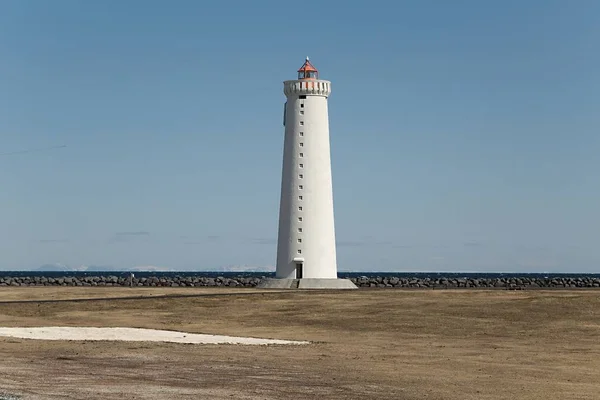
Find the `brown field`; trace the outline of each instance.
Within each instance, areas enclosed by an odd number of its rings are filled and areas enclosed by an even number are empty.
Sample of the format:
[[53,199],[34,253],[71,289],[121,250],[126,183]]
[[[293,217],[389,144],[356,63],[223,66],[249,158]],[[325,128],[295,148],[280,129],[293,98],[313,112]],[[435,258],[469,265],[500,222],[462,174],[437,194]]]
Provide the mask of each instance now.
[[[485,291],[467,290],[435,291],[367,290],[331,292],[262,291],[250,289],[138,288],[29,288],[0,289],[0,326],[124,326],[180,330],[192,332],[314,341],[309,346],[256,346],[165,344],[114,342],[58,342],[0,338],[0,393],[21,394],[23,399],[444,399],[600,399],[600,291]],[[93,300],[74,302],[71,298],[140,296],[135,299]],[[160,297],[173,294],[198,295],[194,297]],[[23,300],[59,300],[54,302],[13,302]]]

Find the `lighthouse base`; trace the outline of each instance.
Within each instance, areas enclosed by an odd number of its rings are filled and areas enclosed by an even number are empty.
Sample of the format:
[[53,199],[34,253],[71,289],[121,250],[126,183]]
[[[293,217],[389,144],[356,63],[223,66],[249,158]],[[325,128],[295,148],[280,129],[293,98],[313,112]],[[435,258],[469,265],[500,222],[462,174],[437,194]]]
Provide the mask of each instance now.
[[256,287],[266,289],[357,289],[357,287],[350,279],[324,279],[314,278],[292,279],[283,279],[271,278],[263,281]]

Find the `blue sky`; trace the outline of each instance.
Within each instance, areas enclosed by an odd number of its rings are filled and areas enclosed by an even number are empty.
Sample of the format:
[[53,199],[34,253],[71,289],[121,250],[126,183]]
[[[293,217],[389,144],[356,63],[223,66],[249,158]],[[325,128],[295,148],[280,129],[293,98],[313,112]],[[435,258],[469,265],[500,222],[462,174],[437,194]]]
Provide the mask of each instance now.
[[600,1],[506,1],[444,0],[341,2],[107,0],[100,2],[69,0],[5,0],[0,3],[0,153],[64,145],[68,147],[0,156],[0,269],[22,269],[52,263],[122,266],[155,265],[179,269],[241,265],[274,266],[283,137],[283,80],[292,79],[307,54],[334,89],[329,101],[339,270],[368,271],[600,271],[600,199],[600,76],[599,72]]

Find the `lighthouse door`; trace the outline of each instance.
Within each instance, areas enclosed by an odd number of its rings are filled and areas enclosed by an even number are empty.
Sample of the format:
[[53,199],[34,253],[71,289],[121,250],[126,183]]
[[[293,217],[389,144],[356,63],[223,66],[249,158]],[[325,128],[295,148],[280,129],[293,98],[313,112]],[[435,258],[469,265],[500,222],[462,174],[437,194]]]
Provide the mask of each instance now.
[[296,279],[302,279],[302,275],[303,263],[299,262],[301,263],[296,263]]

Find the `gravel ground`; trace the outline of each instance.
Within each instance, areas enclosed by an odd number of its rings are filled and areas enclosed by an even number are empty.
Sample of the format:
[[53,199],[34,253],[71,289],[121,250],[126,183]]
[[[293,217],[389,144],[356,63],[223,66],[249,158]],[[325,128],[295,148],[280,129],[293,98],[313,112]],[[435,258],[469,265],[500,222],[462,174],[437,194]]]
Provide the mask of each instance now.
[[[401,399],[486,400],[513,399],[599,399],[600,385],[600,293],[596,291],[487,291],[456,290],[441,291],[361,290],[342,292],[262,292],[244,289],[223,295],[222,289],[200,291],[197,297],[168,297],[176,288],[137,289],[107,288],[85,295],[113,297],[105,300],[70,301],[96,288],[25,288],[0,289],[0,327],[67,326],[124,327],[175,330],[193,333],[312,341],[308,346],[259,346],[134,342],[58,341],[0,338],[0,392],[32,400],[43,399],[209,399],[294,400],[323,399]],[[56,302],[34,301],[52,296]],[[197,288],[186,288],[186,294],[193,295]]]

